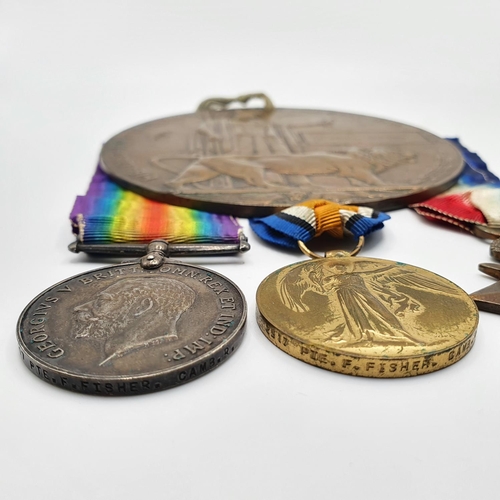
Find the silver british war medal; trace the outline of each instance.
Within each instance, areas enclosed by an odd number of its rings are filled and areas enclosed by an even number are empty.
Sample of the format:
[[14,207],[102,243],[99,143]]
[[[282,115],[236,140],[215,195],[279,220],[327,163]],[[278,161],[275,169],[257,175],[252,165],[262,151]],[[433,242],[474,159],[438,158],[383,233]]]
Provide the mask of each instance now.
[[[219,366],[233,354],[242,341],[246,317],[246,304],[243,294],[235,284],[217,272],[193,265],[167,259],[166,255],[172,250],[165,242],[155,241],[150,244],[146,255],[139,260],[87,272],[67,279],[45,290],[26,307],[18,322],[17,335],[23,362],[34,374],[52,385],[76,392],[109,396],[143,394],[170,388],[198,378]],[[216,245],[210,245],[208,252],[213,253]],[[222,253],[228,253],[227,244]]]

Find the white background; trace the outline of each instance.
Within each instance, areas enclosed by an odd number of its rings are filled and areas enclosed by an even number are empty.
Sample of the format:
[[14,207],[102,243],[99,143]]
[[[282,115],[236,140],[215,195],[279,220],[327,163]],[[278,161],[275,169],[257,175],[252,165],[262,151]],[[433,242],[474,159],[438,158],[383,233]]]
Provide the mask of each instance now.
[[[418,126],[444,137],[457,136],[486,160],[493,172],[500,173],[500,29],[499,0],[422,0],[194,1],[57,1],[1,0],[0,5],[0,138],[2,258],[0,380],[0,497],[6,499],[279,499],[326,498],[383,499],[497,499],[500,486],[500,369],[500,317],[482,312],[477,340],[472,352],[456,365],[436,373],[411,379],[377,380],[350,377],[324,371],[288,357],[263,337],[255,322],[255,291],[260,281],[274,269],[302,258],[263,246],[247,228],[253,249],[242,258],[194,259],[237,282],[249,300],[248,332],[239,351],[215,372],[179,388],[147,396],[109,399],[69,393],[39,380],[21,363],[15,339],[16,318],[31,298],[55,282],[101,264],[65,249],[72,240],[68,215],[76,195],[85,193],[103,142],[126,127],[164,116],[190,112],[206,97],[265,90],[280,107],[324,108],[379,116]],[[383,232],[371,240],[363,255],[404,261],[438,272],[471,293],[493,282],[477,270],[478,263],[490,261],[488,244],[467,234],[436,227],[405,208],[393,213]]]

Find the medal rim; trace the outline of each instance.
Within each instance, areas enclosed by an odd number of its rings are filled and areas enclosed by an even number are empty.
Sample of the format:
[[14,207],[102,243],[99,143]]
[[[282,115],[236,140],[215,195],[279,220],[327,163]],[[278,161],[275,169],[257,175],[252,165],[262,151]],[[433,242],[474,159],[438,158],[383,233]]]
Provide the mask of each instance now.
[[[276,325],[276,323],[265,316],[259,305],[259,295],[262,294],[262,289],[273,275],[287,268],[295,268],[315,261],[307,260],[281,267],[264,278],[257,288],[256,295],[256,319],[261,331],[270,342],[288,355],[306,363],[333,372],[355,376],[361,376],[369,378],[399,378],[422,375],[434,372],[452,365],[461,360],[473,347],[476,337],[479,324],[479,310],[476,304],[467,293],[459,285],[436,273],[414,265],[392,260],[369,257],[359,257],[364,259],[396,264],[403,264],[432,274],[446,281],[462,292],[469,301],[475,312],[475,318],[474,325],[464,338],[452,345],[444,348],[423,354],[386,356],[355,353],[308,341]],[[471,340],[471,345],[462,356],[458,356],[450,363],[446,363],[432,369],[418,373],[398,374],[378,373],[356,373],[352,371],[345,371],[314,363],[309,361],[303,357],[293,354],[276,342],[271,339],[269,334],[262,328],[261,323],[288,337],[299,346],[323,351],[331,355],[363,361],[387,362],[408,361],[423,359],[433,356],[439,356],[461,346]],[[356,260],[356,257],[349,257]]]
[[[232,285],[241,298],[242,308],[240,320],[229,337],[212,350],[196,358],[194,362],[185,362],[169,369],[163,369],[130,375],[107,375],[85,374],[73,372],[65,368],[59,368],[36,356],[28,347],[22,336],[22,324],[26,317],[27,313],[34,304],[47,293],[57,287],[82,276],[108,269],[141,265],[140,261],[128,262],[101,267],[73,275],[48,287],[31,300],[25,307],[19,316],[16,327],[16,339],[24,361],[24,356],[44,369],[51,371],[56,375],[65,375],[79,381],[97,381],[103,384],[120,381],[126,382],[137,381],[174,374],[217,355],[224,349],[228,347],[234,347],[235,352],[242,342],[246,327],[246,323],[248,315],[248,306],[244,295],[240,288],[230,279],[216,271],[197,265],[169,259],[165,264],[176,264],[193,268],[209,273],[218,275]],[[74,392],[93,395],[98,393],[82,391],[55,384],[30,369],[32,373],[53,386]],[[188,379],[159,389],[147,391],[149,393],[170,389],[191,381]],[[229,358],[233,352],[224,358],[195,379],[210,372]],[[125,394],[102,393],[107,396],[124,395],[130,395],[129,393]],[[143,394],[142,391],[134,394]]]
[[[198,115],[203,113],[220,114],[234,114],[244,112],[263,111],[257,108],[244,108],[242,109],[211,111],[199,111],[192,113],[184,113],[143,122],[123,130],[119,132],[107,140],[102,147],[99,156],[99,164],[105,173],[121,186],[142,196],[153,200],[197,210],[210,211],[215,213],[228,214],[244,218],[265,216],[284,209],[289,205],[272,204],[267,206],[243,204],[237,196],[231,203],[196,199],[191,198],[166,191],[152,190],[147,184],[120,177],[115,168],[110,168],[106,163],[104,157],[107,153],[106,149],[112,141],[117,140],[120,136],[149,125],[164,121]],[[429,135],[447,145],[450,151],[454,151],[457,161],[456,172],[449,176],[447,180],[443,180],[439,185],[431,186],[414,186],[420,189],[418,192],[400,196],[395,196],[373,201],[367,200],[360,202],[354,198],[350,200],[343,200],[342,204],[360,204],[384,211],[407,207],[412,204],[431,198],[445,191],[454,185],[462,172],[465,163],[459,150],[454,144],[435,134],[419,127],[402,122],[371,115],[324,109],[292,108],[275,108],[273,112],[287,111],[331,113],[347,116],[372,119],[410,128]],[[311,196],[305,195],[303,201]]]

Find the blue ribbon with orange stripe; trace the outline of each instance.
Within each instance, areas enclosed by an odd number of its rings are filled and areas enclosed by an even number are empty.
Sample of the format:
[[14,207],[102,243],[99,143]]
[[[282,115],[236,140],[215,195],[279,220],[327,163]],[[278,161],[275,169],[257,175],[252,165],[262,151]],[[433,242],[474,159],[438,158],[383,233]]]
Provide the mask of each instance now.
[[295,205],[275,214],[266,217],[250,219],[250,226],[258,236],[269,243],[288,248],[298,248],[298,240],[306,243],[323,233],[327,233],[336,238],[341,238],[345,235],[352,235],[357,238],[367,235],[376,230],[383,228],[384,221],[389,220],[390,216],[382,212],[376,211],[368,207],[362,207],[347,205],[343,205],[325,200],[315,199]]

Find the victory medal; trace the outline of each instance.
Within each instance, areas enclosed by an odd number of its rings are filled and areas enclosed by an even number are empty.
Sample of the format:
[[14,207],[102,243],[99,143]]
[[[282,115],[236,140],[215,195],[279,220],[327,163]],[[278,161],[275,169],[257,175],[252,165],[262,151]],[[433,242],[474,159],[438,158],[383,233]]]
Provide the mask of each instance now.
[[[257,320],[262,331],[271,342],[287,353],[310,364],[341,373],[368,377],[391,378],[425,374],[448,366],[460,360],[473,347],[478,323],[478,313],[476,305],[462,289],[444,278],[421,268],[399,262],[354,256],[361,247],[365,235],[374,228],[368,229],[372,213],[352,212],[353,207],[343,207],[314,200],[288,210],[281,222],[293,223],[293,216],[302,216],[301,231],[305,228],[304,219],[317,220],[328,211],[329,220],[343,219],[344,223],[361,241],[353,253],[332,251],[321,257],[313,253],[301,241],[298,246],[313,259],[279,269],[263,280],[257,291]],[[270,226],[278,227],[272,219],[264,231],[255,225],[254,229],[262,236],[266,231],[274,238],[277,234]]]

